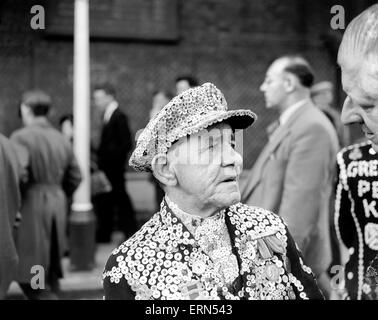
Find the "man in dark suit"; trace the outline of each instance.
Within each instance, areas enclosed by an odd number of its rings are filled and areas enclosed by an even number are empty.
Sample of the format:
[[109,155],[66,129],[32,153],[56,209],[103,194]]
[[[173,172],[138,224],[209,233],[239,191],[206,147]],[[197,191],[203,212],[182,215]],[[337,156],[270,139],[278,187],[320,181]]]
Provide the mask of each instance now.
[[313,75],[309,64],[302,57],[292,56],[286,56],[275,60],[269,68],[264,82],[260,88],[264,93],[267,107],[277,109],[280,114],[278,127],[271,135],[268,143],[261,153],[249,175],[246,186],[242,190],[242,201],[249,205],[259,206],[275,212],[285,219],[294,238],[302,252],[305,260],[317,276],[320,284],[325,294],[330,291],[329,282],[325,273],[331,261],[329,226],[329,203],[332,191],[332,184],[338,143],[336,133],[328,118],[310,101],[310,88],[313,82]]
[[125,184],[125,165],[128,153],[132,145],[131,134],[129,129],[127,116],[120,109],[118,103],[115,99],[115,90],[110,84],[104,84],[95,88],[93,95],[94,103],[103,115],[103,123],[99,147],[97,152],[98,168],[103,171],[110,182],[112,189],[109,193],[98,195],[95,202],[98,221],[98,225],[97,242],[110,242],[113,229],[113,221],[116,211],[118,214],[118,226],[126,238],[132,235],[137,229],[135,214],[131,201],[126,191]]

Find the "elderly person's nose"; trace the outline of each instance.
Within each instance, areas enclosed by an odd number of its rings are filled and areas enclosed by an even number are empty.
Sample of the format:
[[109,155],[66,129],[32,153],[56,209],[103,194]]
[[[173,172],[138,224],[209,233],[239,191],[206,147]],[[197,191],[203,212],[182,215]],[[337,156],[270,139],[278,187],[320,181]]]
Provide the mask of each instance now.
[[341,119],[342,123],[346,125],[355,123],[361,121],[361,116],[358,111],[355,105],[354,105],[349,97],[347,97],[344,102],[341,115]]
[[222,159],[222,164],[223,166],[234,165],[241,165],[239,164],[241,157],[230,144],[225,144],[227,145],[223,148]]

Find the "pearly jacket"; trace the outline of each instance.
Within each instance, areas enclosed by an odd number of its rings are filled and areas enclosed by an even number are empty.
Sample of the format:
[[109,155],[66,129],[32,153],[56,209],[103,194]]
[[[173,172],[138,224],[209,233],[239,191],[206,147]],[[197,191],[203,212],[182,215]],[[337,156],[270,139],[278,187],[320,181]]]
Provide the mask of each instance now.
[[337,190],[335,204],[335,221],[336,233],[340,242],[348,249],[349,256],[345,268],[345,285],[348,294],[348,298],[354,300],[366,299],[366,295],[372,290],[368,286],[364,285],[364,276],[370,263],[378,253],[378,223],[377,200],[378,156],[372,147],[370,142],[362,142],[347,147],[341,150],[337,156],[337,167],[338,171]]
[[186,228],[163,200],[160,210],[135,234],[113,251],[108,260],[103,273],[103,285],[106,299],[162,299],[185,300],[198,298],[227,299],[323,299],[311,269],[304,264],[300,253],[283,220],[275,214],[261,208],[248,206],[240,203],[230,206],[225,212],[225,220],[231,240],[233,252],[236,255],[239,267],[239,275],[230,287],[224,284],[211,259],[198,244],[198,240]]

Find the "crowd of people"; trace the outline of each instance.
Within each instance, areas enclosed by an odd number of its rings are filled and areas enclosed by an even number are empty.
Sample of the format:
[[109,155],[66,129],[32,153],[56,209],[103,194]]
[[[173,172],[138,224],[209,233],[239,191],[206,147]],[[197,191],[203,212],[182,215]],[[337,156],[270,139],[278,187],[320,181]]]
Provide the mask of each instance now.
[[[374,5],[363,12],[350,23],[344,34],[338,53],[338,62],[341,68],[343,88],[347,95],[341,114],[333,105],[333,86],[331,82],[314,82],[314,72],[309,62],[301,55],[287,55],[279,57],[270,65],[260,87],[266,107],[277,110],[280,117],[267,127],[268,141],[245,178],[239,181],[244,161],[236,148],[239,130],[252,130],[257,117],[253,111],[244,109],[230,110],[222,92],[212,83],[199,84],[196,78],[189,75],[177,77],[175,94],[162,89],[153,93],[153,102],[148,123],[140,135],[128,163],[137,171],[149,172],[155,188],[156,212],[141,228],[137,225],[135,210],[125,187],[125,164],[132,145],[127,115],[120,109],[113,86],[106,84],[94,88],[92,100],[103,116],[99,147],[94,151],[91,176],[100,173],[105,187],[93,197],[97,219],[97,242],[110,242],[115,220],[125,239],[110,255],[102,276],[105,299],[286,299],[378,299],[378,293],[378,159],[378,5]],[[67,202],[81,181],[81,176],[72,148],[73,116],[63,117],[60,122],[62,133],[52,127],[47,118],[51,103],[50,97],[41,91],[30,91],[23,95],[20,112],[25,127],[11,134],[10,140],[0,135],[0,171],[3,178],[0,182],[0,298],[4,297],[11,281],[16,280],[29,299],[55,299],[62,273],[60,262],[66,243]],[[47,289],[34,288],[30,283],[32,265],[44,265],[47,275]],[[360,124],[366,139],[350,145],[347,124]]]

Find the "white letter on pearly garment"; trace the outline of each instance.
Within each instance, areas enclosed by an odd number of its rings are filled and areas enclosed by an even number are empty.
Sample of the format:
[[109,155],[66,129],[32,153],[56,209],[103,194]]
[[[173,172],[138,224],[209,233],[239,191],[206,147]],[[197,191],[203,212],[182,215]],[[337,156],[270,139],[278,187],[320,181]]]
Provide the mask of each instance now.
[[365,213],[365,217],[368,218],[370,217],[370,213],[371,214],[376,218],[378,218],[378,212],[377,212],[375,207],[376,203],[376,201],[371,201],[373,202],[368,203],[367,199],[363,199],[363,204]]

